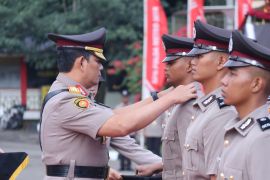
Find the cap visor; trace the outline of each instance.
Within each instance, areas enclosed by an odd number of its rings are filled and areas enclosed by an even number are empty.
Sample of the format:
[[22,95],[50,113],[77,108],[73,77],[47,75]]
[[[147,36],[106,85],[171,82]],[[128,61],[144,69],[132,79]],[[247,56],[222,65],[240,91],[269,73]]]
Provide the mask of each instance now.
[[232,67],[244,67],[249,66],[251,65],[243,62],[242,62],[234,60],[229,59],[223,66],[224,67],[229,67],[227,68]]
[[211,50],[202,49],[196,48],[195,47],[186,55],[191,56],[197,56],[198,55],[207,53],[211,51]]
[[168,56],[166,57],[165,58],[162,62],[165,63],[163,62],[167,62],[171,61],[176,60],[182,56]]

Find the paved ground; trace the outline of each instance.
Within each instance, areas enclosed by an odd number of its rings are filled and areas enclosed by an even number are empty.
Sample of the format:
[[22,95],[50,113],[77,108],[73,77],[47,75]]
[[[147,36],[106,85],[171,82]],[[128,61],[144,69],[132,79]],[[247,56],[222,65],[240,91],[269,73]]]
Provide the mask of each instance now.
[[[28,153],[30,157],[30,162],[29,164],[23,172],[18,176],[17,180],[39,180],[43,178],[44,172],[44,167],[41,161],[41,153],[38,141],[38,134],[34,132],[31,132],[24,130],[8,131],[0,130],[0,146],[4,151],[9,152],[16,152],[23,151]],[[118,155],[116,151],[110,150],[110,158],[111,156],[110,166],[116,169],[119,169],[119,162],[117,158]],[[132,174],[135,172],[128,171],[126,172],[122,172],[120,173],[127,174]],[[134,168],[134,163],[133,166]]]

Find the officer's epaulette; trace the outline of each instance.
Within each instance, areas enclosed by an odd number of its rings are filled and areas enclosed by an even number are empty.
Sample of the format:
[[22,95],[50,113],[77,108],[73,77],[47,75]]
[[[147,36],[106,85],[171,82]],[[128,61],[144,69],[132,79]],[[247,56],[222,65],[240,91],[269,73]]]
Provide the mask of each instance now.
[[217,100],[218,106],[219,104],[220,109],[224,107],[228,106],[230,105],[225,104],[224,99],[222,97],[218,97]]
[[102,103],[95,101],[94,102],[94,103],[104,107],[112,109],[112,108]]
[[270,129],[270,119],[267,117],[264,117],[257,119],[257,121],[259,124],[262,130],[263,131],[269,129]]

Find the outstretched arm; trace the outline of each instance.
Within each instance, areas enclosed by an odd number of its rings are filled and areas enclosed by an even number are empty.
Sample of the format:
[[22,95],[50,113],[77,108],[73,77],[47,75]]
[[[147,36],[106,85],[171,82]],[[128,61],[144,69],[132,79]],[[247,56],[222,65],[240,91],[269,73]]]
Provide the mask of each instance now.
[[140,108],[129,110],[131,111],[116,114],[112,115],[99,129],[97,135],[102,136],[109,136],[113,137],[120,136],[124,136],[129,134],[132,132],[136,131],[145,127],[157,118],[160,114],[166,110],[174,104],[183,103],[192,98],[196,98],[196,90],[193,83],[185,86],[179,86],[170,92],[163,96],[157,100],[144,106]]
[[[133,104],[120,108],[118,108],[112,111],[116,114],[129,112],[135,109],[140,108],[144,106],[153,102],[153,101],[152,97],[148,97],[150,98],[147,98],[143,100]],[[170,92],[175,88],[171,87],[167,89],[158,93],[158,97],[160,98]]]
[[135,139],[132,138],[128,136],[123,136],[125,137],[115,137],[111,138],[110,142],[110,146],[122,155],[136,163],[136,164],[141,165],[147,164],[158,163],[162,162],[162,158],[154,154],[150,151],[146,149],[143,148],[143,147],[136,143]]

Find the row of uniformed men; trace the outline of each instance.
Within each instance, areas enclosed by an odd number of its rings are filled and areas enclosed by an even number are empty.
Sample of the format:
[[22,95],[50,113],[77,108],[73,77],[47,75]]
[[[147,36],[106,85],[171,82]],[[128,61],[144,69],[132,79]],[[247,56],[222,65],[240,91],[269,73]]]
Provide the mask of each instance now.
[[[270,166],[270,159],[268,155],[270,148],[270,132],[269,107],[267,103],[267,98],[270,93],[270,50],[256,42],[244,36],[238,30],[233,32],[206,24],[198,20],[195,24],[194,39],[180,38],[168,35],[163,35],[163,40],[166,50],[167,58],[162,62],[166,63],[167,82],[176,87],[180,84],[187,84],[194,81],[201,82],[203,94],[195,100],[191,100],[183,104],[174,106],[170,116],[167,121],[163,138],[162,154],[163,164],[163,179],[208,180],[261,180],[270,179],[267,170]],[[162,164],[153,164],[139,167],[139,172],[144,175],[162,167]]]
[[[208,179],[269,179],[266,170],[270,162],[265,154],[270,147],[268,140],[270,131],[263,131],[269,128],[268,109],[266,101],[269,90],[269,74],[270,50],[247,38],[237,31],[232,32],[197,21],[195,21],[195,39],[177,38],[167,35],[163,36],[167,56],[165,60],[167,81],[175,87],[161,92],[157,96],[153,95],[155,101],[149,98],[135,104],[115,110],[97,104],[88,98],[90,88],[97,85],[101,76],[100,72],[103,68],[102,64],[106,59],[103,54],[105,38],[105,30],[101,29],[88,34],[78,35],[60,35],[50,34],[49,38],[56,42],[59,53],[58,68],[60,73],[52,85],[45,101],[41,127],[41,142],[43,153],[42,159],[46,167],[46,179],[81,179],[121,179],[120,175],[108,170],[107,164],[109,160],[107,146],[111,145],[129,158],[137,160],[138,164],[153,164],[138,167],[139,175],[151,174],[154,170],[163,169],[163,179],[189,179],[193,180]],[[128,137],[120,137],[143,128],[154,120],[164,111],[173,106],[173,110],[168,120],[163,138],[163,165],[157,157],[140,148]],[[201,87],[197,82],[202,83]]]

